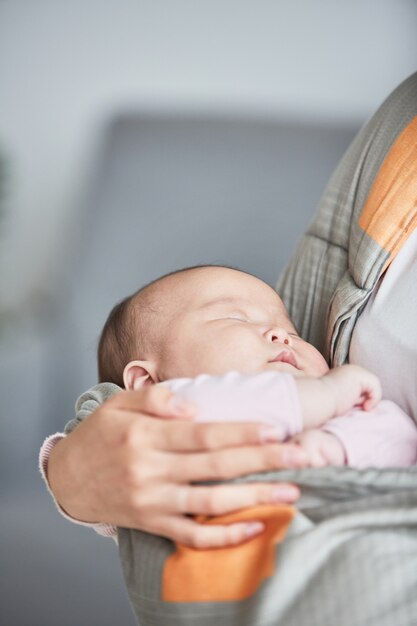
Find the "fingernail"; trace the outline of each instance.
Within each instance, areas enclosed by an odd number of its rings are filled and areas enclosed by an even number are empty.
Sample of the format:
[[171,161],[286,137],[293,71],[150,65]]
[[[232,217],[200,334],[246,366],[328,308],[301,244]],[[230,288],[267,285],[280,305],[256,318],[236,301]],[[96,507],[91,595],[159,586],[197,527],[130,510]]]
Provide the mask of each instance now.
[[282,442],[285,438],[285,434],[283,429],[279,427],[274,427],[263,427],[260,431],[260,439],[261,443],[271,443]]
[[299,467],[304,467],[307,463],[307,458],[306,454],[303,450],[299,449],[287,449],[282,452],[282,460],[285,466],[290,468]]
[[248,537],[248,538],[258,534],[264,530],[264,524],[260,522],[252,522],[248,524],[247,523],[245,530],[245,536]]
[[196,412],[196,407],[187,401],[177,395],[173,395],[169,401],[169,408],[177,415],[192,414]]
[[292,502],[298,499],[299,494],[297,489],[289,487],[277,487],[272,490],[270,498],[270,502],[286,502],[290,501]]

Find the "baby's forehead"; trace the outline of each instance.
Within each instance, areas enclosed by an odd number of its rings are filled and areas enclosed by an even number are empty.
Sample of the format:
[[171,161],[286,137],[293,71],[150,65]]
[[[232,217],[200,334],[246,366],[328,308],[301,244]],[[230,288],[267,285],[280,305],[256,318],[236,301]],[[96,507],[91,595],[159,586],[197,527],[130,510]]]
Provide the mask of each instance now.
[[199,309],[214,306],[236,306],[255,305],[272,311],[286,311],[282,301],[274,289],[263,281],[252,275],[242,271],[215,266],[211,267],[199,268],[183,272],[173,276],[170,281],[163,281],[161,294],[167,306],[180,305],[180,309],[186,306]]

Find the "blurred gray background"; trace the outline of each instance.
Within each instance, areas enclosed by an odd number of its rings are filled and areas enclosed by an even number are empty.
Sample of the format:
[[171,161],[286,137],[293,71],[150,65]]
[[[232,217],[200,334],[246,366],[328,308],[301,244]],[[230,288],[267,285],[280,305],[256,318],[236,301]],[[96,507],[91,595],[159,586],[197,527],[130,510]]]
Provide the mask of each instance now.
[[273,284],[312,217],[325,183],[358,129],[395,86],[417,68],[417,4],[412,0],[360,0],[347,3],[326,1],[170,0],[88,0],[1,0],[0,5],[0,461],[0,622],[9,626],[131,625],[135,624],[123,586],[115,544],[58,517],[36,471],[38,449],[45,435],[60,430],[72,416],[75,397],[96,381],[95,348],[103,321],[115,301],[160,274],[185,265],[208,262],[232,264],[251,271]]

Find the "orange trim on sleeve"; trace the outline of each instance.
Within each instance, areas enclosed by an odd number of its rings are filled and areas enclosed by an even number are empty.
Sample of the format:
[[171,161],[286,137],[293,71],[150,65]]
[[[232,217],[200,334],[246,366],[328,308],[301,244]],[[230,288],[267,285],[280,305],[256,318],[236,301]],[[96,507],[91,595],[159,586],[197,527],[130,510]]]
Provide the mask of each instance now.
[[415,117],[402,132],[395,141],[384,161],[375,180],[359,219],[359,224],[369,236],[390,254],[390,263],[400,248],[417,225],[417,117]]
[[196,518],[199,523],[211,525],[228,524],[245,521],[262,521],[266,529],[260,534],[241,544],[225,548],[207,549],[194,549],[180,544],[176,545],[176,552],[165,561],[162,585],[162,596],[163,601],[180,602],[224,601],[240,600],[248,597],[256,591],[264,580],[272,575],[275,569],[276,553],[276,545],[283,540],[297,511],[294,507],[287,505],[278,505],[274,506],[257,506],[234,513],[212,518]]

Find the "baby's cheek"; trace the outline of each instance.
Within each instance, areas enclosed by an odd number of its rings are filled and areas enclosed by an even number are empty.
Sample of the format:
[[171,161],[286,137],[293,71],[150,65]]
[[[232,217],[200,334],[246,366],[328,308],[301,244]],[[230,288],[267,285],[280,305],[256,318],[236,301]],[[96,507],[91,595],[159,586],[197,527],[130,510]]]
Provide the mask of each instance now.
[[219,346],[216,350],[214,345],[197,345],[189,355],[188,363],[192,372],[189,376],[196,376],[201,374],[220,375],[228,371],[231,369],[223,352]]
[[317,364],[318,376],[322,376],[329,372],[329,367],[327,363],[324,358],[320,354],[320,356],[317,360]]
[[329,370],[327,363],[323,356],[314,347],[310,346],[309,355],[309,369],[311,370],[310,375],[316,377],[320,377],[326,374]]

